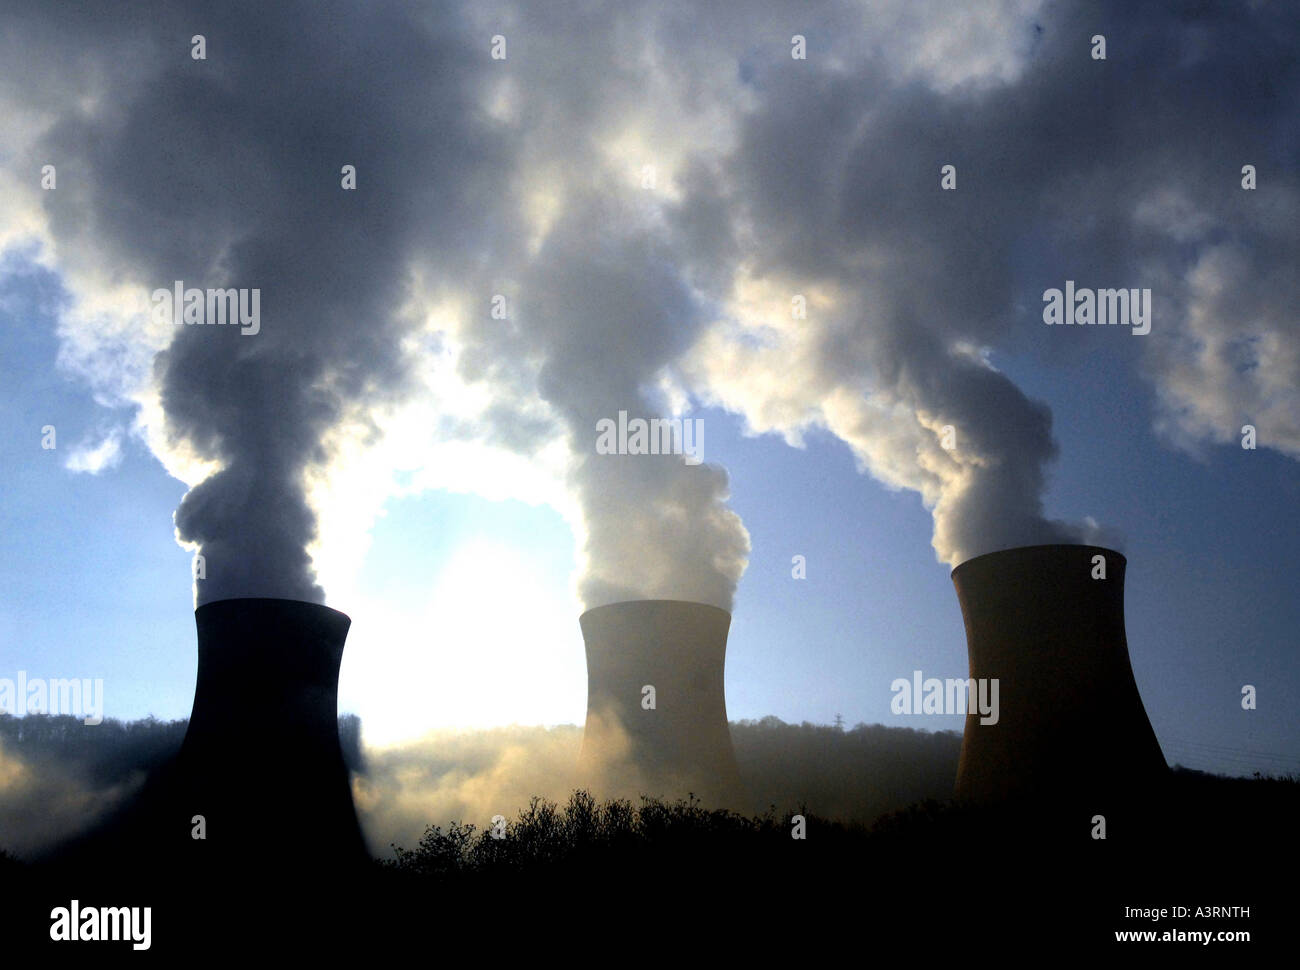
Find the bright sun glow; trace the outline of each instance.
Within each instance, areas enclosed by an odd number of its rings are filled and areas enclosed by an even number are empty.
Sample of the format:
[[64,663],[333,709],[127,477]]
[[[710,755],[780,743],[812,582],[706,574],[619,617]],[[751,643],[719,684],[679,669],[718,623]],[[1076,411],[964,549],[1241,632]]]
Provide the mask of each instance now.
[[576,600],[554,596],[555,578],[542,575],[539,565],[506,544],[477,540],[458,547],[430,585],[426,601],[398,607],[387,599],[354,603],[354,621],[341,672],[340,709],[359,713],[368,745],[389,745],[441,727],[473,727],[522,723],[581,723],[585,713],[586,674]]

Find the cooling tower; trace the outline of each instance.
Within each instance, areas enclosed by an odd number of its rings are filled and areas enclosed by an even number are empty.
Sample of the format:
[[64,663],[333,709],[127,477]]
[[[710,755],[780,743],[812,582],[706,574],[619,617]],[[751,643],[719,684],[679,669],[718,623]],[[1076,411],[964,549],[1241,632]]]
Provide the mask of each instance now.
[[643,793],[671,799],[694,793],[707,805],[733,805],[740,796],[740,782],[727,720],[724,690],[724,661],[731,614],[707,604],[671,600],[637,600],[592,608],[580,617],[588,667],[588,710],[580,758],[581,775],[594,792],[625,797]]
[[[1123,596],[1126,558],[1114,550],[1084,545],[1044,545],[1010,549],[976,557],[958,565],[951,574],[964,617],[971,679],[998,679],[997,723],[982,723],[977,711],[968,711],[956,783],[956,796],[974,800],[1140,791],[1166,776],[1166,764],[1144,708],[1132,673],[1125,632]],[[1096,556],[1104,557],[1105,578],[1094,578]]]
[[[182,810],[178,819],[187,856],[227,867],[250,863],[281,868],[325,869],[367,858],[337,731],[337,683],[350,617],[322,605],[285,599],[241,598],[209,602],[195,610],[198,638],[198,673],[192,715],[176,764]],[[205,817],[206,839],[193,840],[191,819],[195,814]]]

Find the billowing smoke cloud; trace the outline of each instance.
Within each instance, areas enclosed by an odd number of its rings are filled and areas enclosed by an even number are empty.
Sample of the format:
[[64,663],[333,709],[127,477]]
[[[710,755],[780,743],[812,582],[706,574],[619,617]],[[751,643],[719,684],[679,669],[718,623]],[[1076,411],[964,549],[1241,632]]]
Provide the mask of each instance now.
[[[100,342],[73,332],[71,359],[95,376],[132,341],[157,351],[151,373],[113,388],[143,403],[144,430],[167,465],[195,483],[175,515],[177,537],[204,555],[197,601],[252,595],[323,600],[309,551],[319,531],[313,492],[347,444],[379,442],[384,412],[422,394],[416,357],[456,345],[465,381],[488,383],[491,402],[476,425],[441,423],[437,435],[475,438],[531,455],[557,436],[567,441],[572,458],[566,476],[580,508],[586,566],[580,589],[587,605],[647,595],[696,599],[730,608],[749,542],[738,518],[726,509],[727,475],[716,465],[685,465],[680,456],[596,456],[596,422],[624,411],[644,420],[683,404],[655,391],[661,369],[692,344],[703,318],[667,248],[667,233],[636,216],[634,203],[569,172],[555,184],[563,217],[532,241],[524,236],[547,190],[536,181],[538,159],[571,163],[565,155],[611,120],[603,110],[588,118],[578,92],[527,95],[553,111],[520,113],[534,71],[563,84],[564,72],[539,50],[572,40],[559,24],[534,24],[531,54],[516,33],[514,61],[492,61],[488,18],[466,11],[409,4],[234,4],[214,13],[195,3],[163,3],[147,21],[102,21],[53,7],[21,16],[27,51],[16,51],[15,71],[61,61],[59,44],[82,51],[80,85],[59,85],[46,99],[51,123],[33,120],[20,169],[58,161],[60,188],[40,199],[53,249],[68,278],[102,293],[107,275],[141,294],[173,287],[259,289],[261,318],[255,334],[224,326],[169,327],[139,316],[148,337],[125,328]],[[502,281],[518,301],[510,331],[481,311]],[[431,341],[426,318],[434,304],[453,308]],[[344,165],[356,166],[356,191],[341,188]],[[203,34],[206,60],[191,58],[193,35]],[[637,77],[619,85],[624,99],[636,94]]]
[[[498,254],[491,291],[506,297],[507,320],[471,314],[457,336],[463,344],[462,371],[470,379],[486,376],[492,394],[506,403],[488,416],[494,438],[517,448],[510,431],[522,422],[508,402],[540,397],[572,456],[565,476],[583,512],[578,526],[584,555],[578,594],[588,608],[628,599],[665,598],[703,602],[729,610],[749,553],[749,537],[738,516],[728,509],[729,480],[722,467],[708,462],[706,421],[690,416],[690,390],[680,380],[680,363],[702,334],[709,315],[662,212],[674,165],[690,145],[709,141],[709,112],[681,112],[691,81],[645,68],[662,46],[656,14],[636,6],[576,12],[559,5],[504,5],[479,14],[480,23],[501,25],[513,47],[501,66],[501,113],[520,137],[514,183],[520,186],[520,207],[513,215],[518,244]],[[683,422],[670,454],[611,454],[598,452],[598,425],[620,422],[620,412],[630,421],[670,418]],[[594,31],[607,39],[573,56],[571,39]],[[703,57],[697,65],[705,77],[714,71]]]
[[[1298,347],[1292,306],[1296,193],[1284,151],[1294,77],[1276,12],[1251,7],[1230,15],[1073,4],[996,3],[955,11],[948,5],[814,3],[791,25],[789,11],[759,2],[709,12],[621,7],[620,22],[640,25],[635,41],[600,17],[581,29],[610,32],[609,42],[565,61],[565,21],[505,4],[499,17],[528,40],[512,65],[511,112],[541,122],[521,135],[541,199],[523,269],[506,273],[519,288],[518,325],[506,339],[478,327],[466,338],[493,353],[522,345],[537,358],[537,387],[560,415],[579,454],[595,420],[663,386],[739,413],[753,430],[779,433],[797,445],[806,430],[824,427],[849,444],[863,469],[890,487],[913,489],[934,512],[936,554],[950,565],[995,549],[1045,542],[1118,541],[1107,529],[1050,519],[1043,498],[1056,450],[1050,412],[990,362],[994,350],[1054,357],[1097,352],[1099,372],[1116,361],[1143,370],[1157,382],[1158,426],[1178,442],[1227,441],[1253,419],[1266,445],[1294,454]],[[744,540],[721,506],[724,484],[699,482],[687,497],[669,482],[646,488],[655,468],[686,482],[682,469],[647,460],[619,462],[582,457],[571,477],[585,501],[590,567],[582,591],[590,604],[663,589],[659,574],[682,577],[690,590],[727,589],[743,565]],[[1070,278],[1085,286],[1152,287],[1156,317],[1151,335],[1043,326],[1041,294]],[[1241,190],[1241,154],[1264,159],[1271,174],[1267,193]],[[1270,82],[1259,85],[1242,49],[1261,52]],[[660,191],[635,193],[635,176],[647,162]],[[1093,35],[1110,29],[1108,59],[1093,59]],[[795,30],[806,33],[807,59],[790,57]],[[940,166],[955,166],[956,191],[941,190]],[[1206,118],[1221,135],[1203,149]],[[860,38],[900,38],[896,44],[862,45]],[[701,538],[699,547],[672,548],[689,535]],[[671,58],[675,72],[652,69]]]
[[[891,487],[913,489],[934,512],[936,553],[949,564],[999,548],[1044,542],[1117,540],[1095,526],[1055,521],[1042,500],[1055,451],[1050,412],[990,362],[995,349],[1052,357],[1097,353],[1099,375],[1116,362],[1143,370],[1157,382],[1160,427],[1179,443],[1232,440],[1242,422],[1255,421],[1266,445],[1294,454],[1298,347],[1293,313],[1296,183],[1286,156],[1295,75],[1276,10],[1249,6],[1231,13],[1073,4],[901,5],[813,4],[792,27],[789,12],[761,2],[710,12],[623,10],[642,30],[567,64],[575,80],[522,63],[513,110],[550,121],[567,111],[565,148],[532,130],[528,157],[557,170],[579,150],[593,156],[580,175],[606,197],[626,200],[630,191],[600,183],[600,149],[632,142],[636,149],[611,155],[617,166],[656,161],[663,191],[646,203],[662,219],[638,220],[609,203],[600,226],[584,223],[573,178],[553,174],[546,183],[564,217],[544,223],[535,271],[601,292],[601,254],[664,223],[676,273],[658,291],[682,335],[699,334],[685,354],[643,313],[644,372],[610,373],[611,330],[636,315],[607,307],[606,330],[583,322],[602,308],[567,304],[526,274],[521,312],[562,307],[538,347],[556,380],[542,389],[579,432],[657,364],[686,392],[741,414],[754,430],[779,432],[795,444],[810,427],[827,428],[851,446],[863,469]],[[1150,287],[1154,292],[1154,332],[1136,342],[1126,330],[1046,329],[1040,295],[1068,279],[1090,287]],[[639,533],[627,506],[607,497],[604,510],[588,510],[594,568],[586,589],[602,601],[600,555]],[[564,26],[522,14],[528,45],[556,61]],[[1243,156],[1260,157],[1271,174],[1266,192],[1241,190]],[[622,494],[620,478],[595,465],[576,476],[607,496]],[[565,231],[577,224],[583,245],[575,259],[557,263]],[[623,577],[656,563],[613,556]],[[1109,29],[1107,60],[1092,58],[1094,34]],[[790,57],[795,29],[806,30],[807,59]],[[566,365],[595,359],[612,382]],[[672,58],[678,85],[647,66]],[[954,165],[956,190],[941,190],[940,166]],[[897,44],[862,45],[862,38],[901,38]],[[1257,53],[1269,67],[1261,84],[1255,67]],[[575,336],[594,353],[573,354]],[[1207,150],[1206,124],[1219,134]]]
[[[61,180],[43,199],[54,248],[71,273],[81,264],[110,268],[142,294],[139,326],[168,329],[152,369],[163,424],[151,428],[157,449],[211,470],[185,497],[175,515],[177,538],[197,545],[205,560],[198,601],[253,595],[322,601],[308,551],[318,528],[308,489],[329,465],[341,438],[375,438],[374,414],[411,391],[411,361],[402,339],[413,327],[403,312],[413,260],[435,265],[449,278],[478,255],[486,224],[478,217],[504,157],[472,101],[486,60],[473,49],[453,11],[426,12],[413,5],[318,3],[208,5],[179,2],[152,6],[146,18],[99,17],[59,5],[36,7],[13,19],[30,48],[10,70],[62,62],[57,46],[80,51],[77,98],[51,107],[57,117],[26,149],[27,167],[55,161]],[[149,320],[143,295],[178,282],[187,288],[259,290],[260,321],[251,327],[159,324]],[[203,35],[206,59],[191,58],[193,35]],[[356,167],[356,191],[343,188],[344,166]]]
[[[688,414],[693,404],[716,403],[797,444],[806,430],[824,427],[849,444],[864,470],[889,486],[915,490],[934,512],[936,554],[950,564],[1004,546],[1094,538],[1086,528],[1050,519],[1042,501],[1055,446],[1049,412],[991,363],[994,353],[1074,356],[1104,347],[1096,367],[1137,367],[1155,382],[1158,427],[1180,445],[1232,441],[1244,423],[1256,425],[1261,446],[1300,456],[1296,217],[1294,21],[1277,5],[986,4],[817,2],[799,8],[756,0],[717,7],[635,2],[592,9],[504,2],[426,9],[414,4],[159,5],[142,21],[45,5],[9,15],[2,91],[19,149],[7,172],[60,164],[59,191],[41,194],[45,225],[67,277],[104,297],[125,280],[141,292],[171,284],[262,288],[260,334],[216,327],[115,332],[94,348],[132,363],[160,348],[141,420],[163,459],[203,470],[175,517],[178,533],[208,557],[200,598],[254,593],[320,599],[308,552],[318,527],[310,493],[344,443],[378,440],[384,409],[427,391],[414,376],[412,355],[437,347],[455,356],[457,378],[487,394],[481,415],[438,430],[531,456],[562,440],[585,558],[579,591],[588,606],[647,595],[731,605],[749,546],[721,469],[665,456],[595,454],[598,420]],[[1041,293],[1070,279],[1091,287],[1152,287],[1152,333],[1043,326]],[[0,238],[13,240],[31,221],[26,188]],[[208,60],[189,58],[193,34],[206,35]],[[357,166],[357,191],[338,187],[344,164]],[[1258,189],[1242,190],[1242,165],[1256,166]],[[951,164],[957,189],[940,189],[940,166]],[[1107,59],[1091,57],[1096,33],[1106,35]],[[488,314],[493,296],[505,296],[506,318]],[[796,33],[808,56],[791,57]]]
[[[1119,339],[1121,355],[1142,360],[1158,384],[1164,428],[1186,439],[1233,440],[1243,422],[1256,422],[1269,445],[1294,456],[1300,337],[1295,320],[1297,179],[1293,163],[1296,21],[1268,5],[1134,10],[1130,4],[1059,4],[1035,17],[1005,17],[1001,33],[1012,49],[996,51],[959,83],[941,70],[919,79],[882,58],[856,58],[850,40],[818,36],[807,59],[756,57],[747,67],[758,106],[744,115],[733,151],[694,166],[678,223],[728,311],[692,355],[696,382],[759,430],[781,432],[794,442],[806,427],[826,427],[850,444],[865,469],[888,485],[915,489],[934,512],[936,553],[949,564],[1009,545],[1091,539],[1089,531],[1045,518],[1042,501],[1046,469],[1055,452],[1049,414],[988,362],[987,347],[1022,349],[1033,339],[1047,358]],[[1083,286],[1152,287],[1156,309],[1151,336],[1135,342],[1126,331],[1044,327],[1040,294],[1069,278]],[[932,11],[936,37],[958,22],[981,23],[982,12]],[[1242,191],[1242,163],[1270,172],[1266,188]],[[1091,58],[1096,33],[1107,34],[1108,60]],[[955,166],[956,191],[939,188],[943,165]]]
[[[653,386],[661,371],[689,347],[702,324],[700,311],[660,233],[639,225],[638,212],[616,201],[628,192],[623,186],[600,186],[601,193],[571,194],[565,214],[549,231],[539,253],[527,263],[520,281],[518,344],[538,359],[537,390],[558,415],[574,455],[569,478],[584,510],[586,566],[579,593],[587,608],[624,600],[646,598],[686,599],[732,609],[735,587],[745,567],[750,540],[738,517],[724,506],[729,486],[725,470],[714,464],[689,463],[687,454],[598,454],[597,425],[620,423],[620,414],[641,421],[667,413],[668,404]],[[703,446],[702,421],[686,415],[676,447]]]

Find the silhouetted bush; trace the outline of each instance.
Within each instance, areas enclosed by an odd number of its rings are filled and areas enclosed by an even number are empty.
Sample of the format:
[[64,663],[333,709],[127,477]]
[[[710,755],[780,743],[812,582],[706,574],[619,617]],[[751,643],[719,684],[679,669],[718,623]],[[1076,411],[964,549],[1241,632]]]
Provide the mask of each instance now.
[[[382,863],[388,870],[408,875],[443,877],[467,873],[526,873],[558,867],[626,865],[651,855],[661,859],[714,856],[739,848],[749,850],[766,840],[790,840],[791,816],[778,817],[774,811],[752,818],[725,810],[706,810],[695,797],[671,801],[643,797],[638,807],[625,800],[596,801],[586,790],[577,790],[562,809],[555,802],[535,797],[513,822],[480,831],[472,825],[454,822],[446,828],[430,825],[414,850],[394,845],[395,858]],[[809,817],[806,822],[821,834],[846,830],[836,823]]]

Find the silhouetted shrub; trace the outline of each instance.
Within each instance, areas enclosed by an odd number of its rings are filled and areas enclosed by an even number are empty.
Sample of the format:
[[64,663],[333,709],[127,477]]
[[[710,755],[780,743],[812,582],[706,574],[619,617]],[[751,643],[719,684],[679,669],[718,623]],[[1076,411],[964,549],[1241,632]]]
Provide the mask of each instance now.
[[[763,838],[790,838],[789,816],[779,819],[774,812],[750,818],[724,810],[706,810],[695,797],[669,802],[643,796],[639,807],[625,800],[596,801],[586,790],[575,791],[563,809],[551,801],[535,797],[514,821],[478,832],[474,826],[455,822],[445,829],[438,825],[429,827],[414,850],[394,845],[395,858],[383,864],[392,871],[423,876],[441,876],[469,872],[526,872],[576,864],[623,862],[647,853],[670,857],[693,854],[717,854],[742,843],[753,845]],[[822,833],[841,828],[833,823],[812,819]]]

